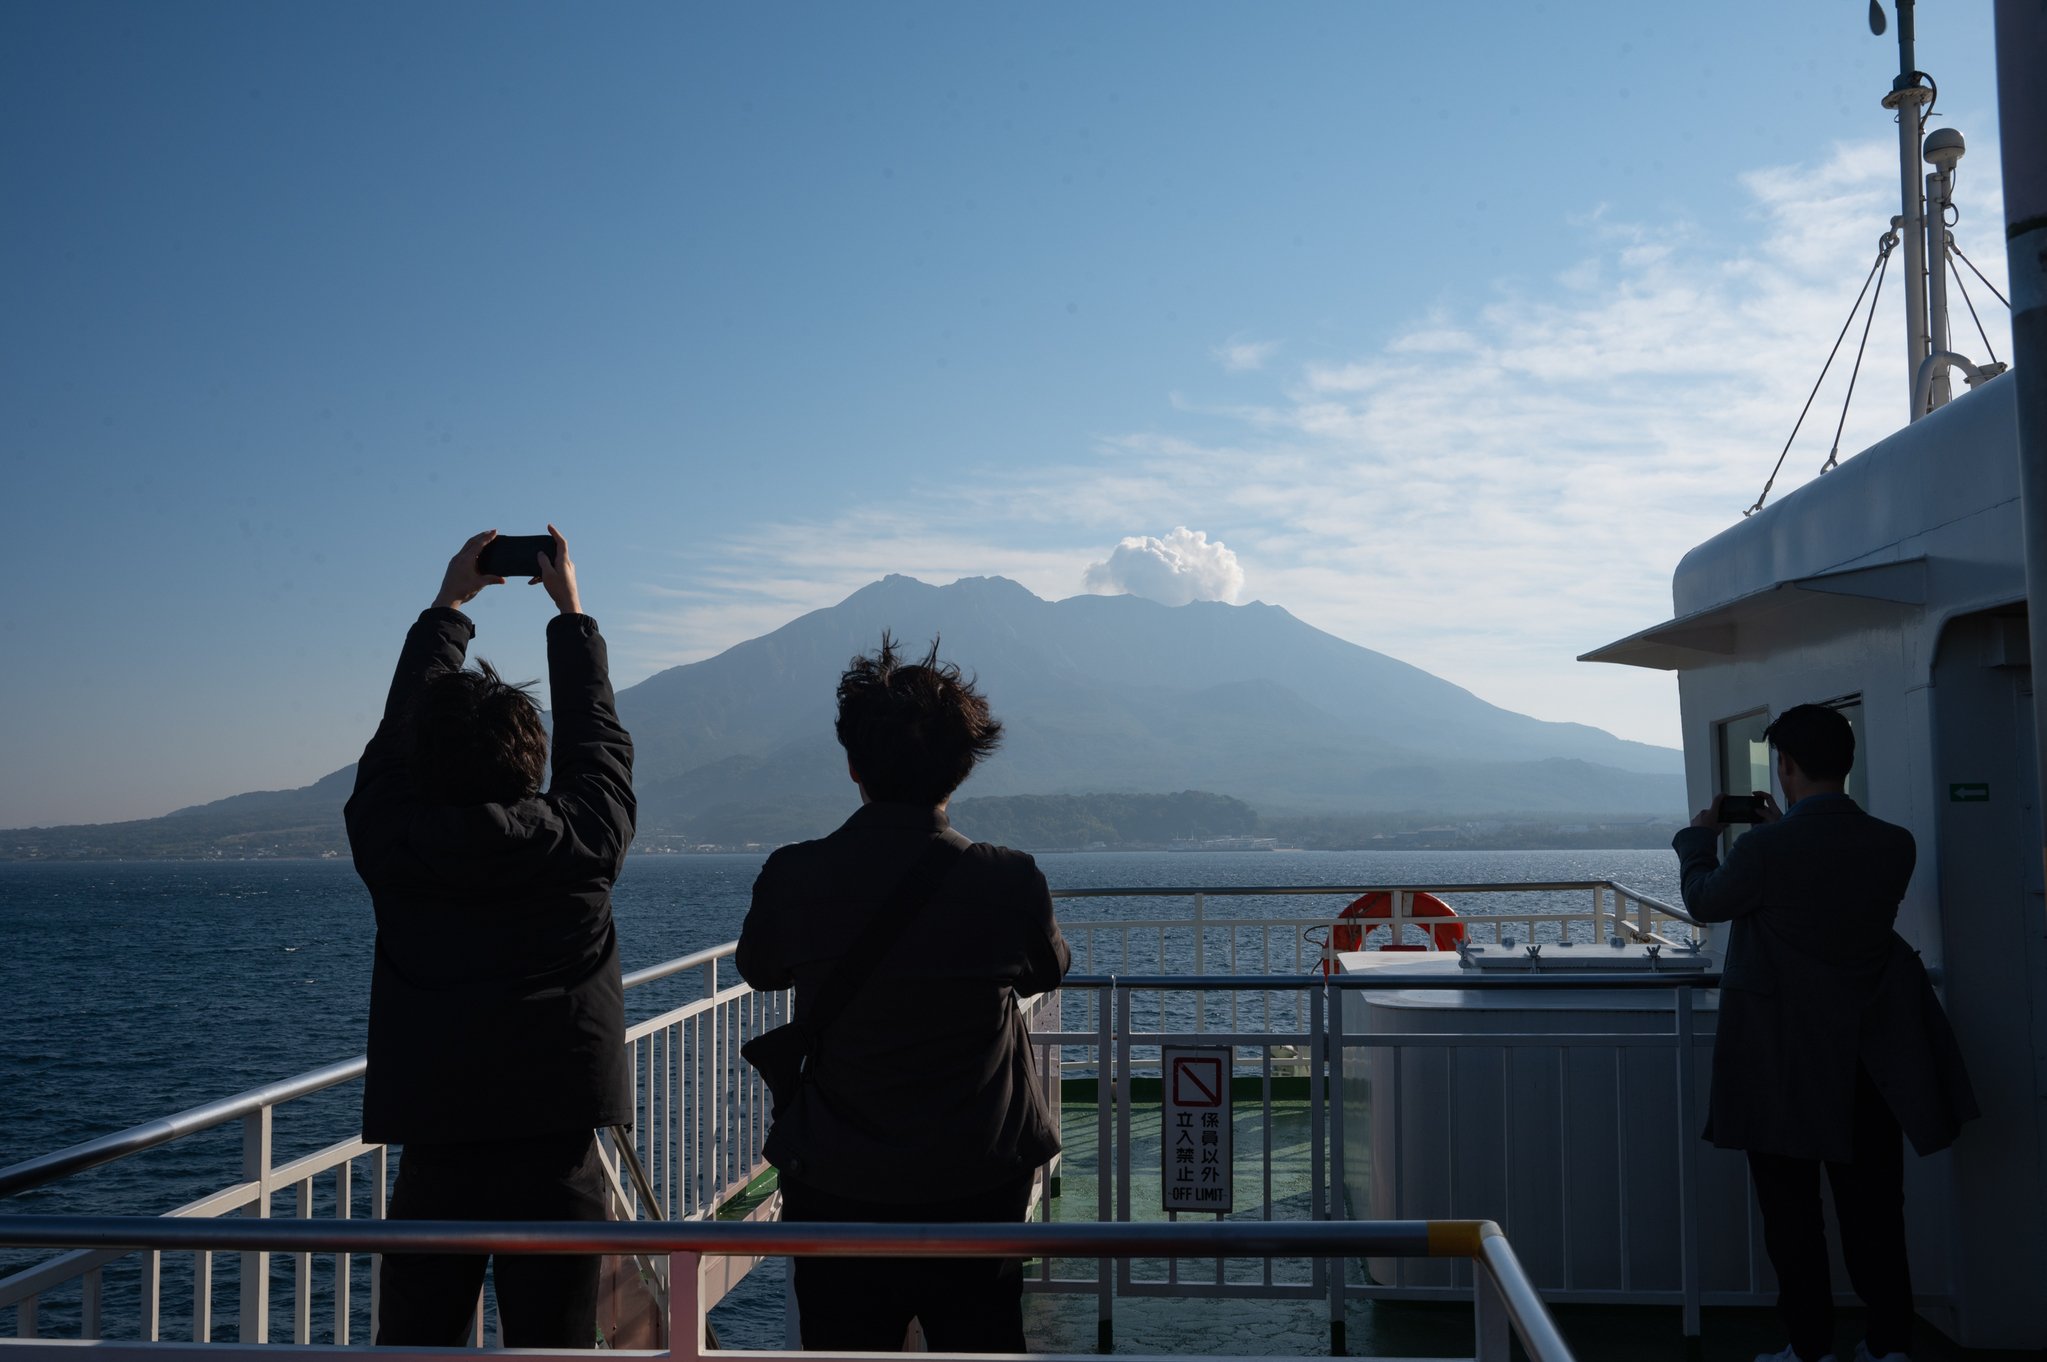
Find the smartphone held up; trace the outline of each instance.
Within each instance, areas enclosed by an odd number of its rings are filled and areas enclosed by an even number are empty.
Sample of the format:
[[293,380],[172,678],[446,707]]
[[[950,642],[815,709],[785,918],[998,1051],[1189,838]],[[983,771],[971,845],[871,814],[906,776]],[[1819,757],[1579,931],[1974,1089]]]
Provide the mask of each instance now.
[[478,570],[484,574],[509,578],[532,578],[539,576],[538,558],[545,553],[552,561],[556,553],[553,537],[549,534],[515,536],[498,536],[483,547],[477,562]]
[[1718,820],[1724,824],[1754,824],[1763,821],[1762,797],[1752,794],[1722,794],[1719,799],[1717,809]]

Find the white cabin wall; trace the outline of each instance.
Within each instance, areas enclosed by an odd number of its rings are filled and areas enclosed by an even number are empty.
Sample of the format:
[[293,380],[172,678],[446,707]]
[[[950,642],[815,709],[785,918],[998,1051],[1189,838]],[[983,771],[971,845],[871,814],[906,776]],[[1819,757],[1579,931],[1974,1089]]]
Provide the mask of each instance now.
[[[2047,1348],[2047,1319],[2036,1296],[2038,1265],[2047,1259],[2047,908],[2043,910],[2038,796],[2030,741],[2015,741],[2030,723],[2031,682],[2022,618],[2009,608],[1956,619],[1945,632],[1930,694],[1936,722],[1928,787],[1939,827],[1932,858],[1922,849],[1922,877],[1931,870],[1946,908],[1943,994],[1983,1112],[1957,1142],[1951,1158],[1956,1276],[1956,1337],[1972,1347]],[[1950,797],[1951,784],[1987,784],[1989,800],[1961,802]]]

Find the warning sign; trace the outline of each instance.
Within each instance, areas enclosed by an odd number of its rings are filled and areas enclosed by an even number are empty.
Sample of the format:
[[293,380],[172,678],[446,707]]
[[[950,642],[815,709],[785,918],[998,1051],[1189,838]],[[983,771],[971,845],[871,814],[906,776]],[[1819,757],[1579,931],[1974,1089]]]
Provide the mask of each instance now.
[[1233,1208],[1230,1081],[1233,1053],[1228,1047],[1204,1048],[1165,1047],[1162,1052],[1163,1073],[1162,1132],[1162,1207],[1172,1211],[1230,1212]]

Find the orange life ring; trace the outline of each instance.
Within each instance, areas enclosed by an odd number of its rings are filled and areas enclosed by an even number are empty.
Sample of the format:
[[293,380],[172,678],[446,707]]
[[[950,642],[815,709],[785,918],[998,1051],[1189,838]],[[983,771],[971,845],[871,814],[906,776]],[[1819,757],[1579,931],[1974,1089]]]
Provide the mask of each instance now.
[[[1328,941],[1331,951],[1355,951],[1363,948],[1364,937],[1373,929],[1367,924],[1388,919],[1392,916],[1393,895],[1385,891],[1375,891],[1359,896],[1344,909],[1331,929]],[[1431,893],[1415,892],[1409,896],[1408,918],[1437,918],[1458,919],[1458,914],[1446,902]],[[1452,951],[1465,935],[1465,924],[1456,919],[1424,928],[1430,937],[1434,950]],[[1430,949],[1393,940],[1378,946],[1379,950],[1406,951]],[[1326,955],[1323,964],[1325,973],[1329,972],[1330,960]]]

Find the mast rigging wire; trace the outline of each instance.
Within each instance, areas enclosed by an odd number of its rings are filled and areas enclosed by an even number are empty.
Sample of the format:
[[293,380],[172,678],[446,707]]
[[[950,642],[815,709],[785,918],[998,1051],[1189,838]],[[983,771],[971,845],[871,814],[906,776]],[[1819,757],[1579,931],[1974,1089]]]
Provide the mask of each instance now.
[[[1976,326],[1990,360],[1994,364],[1998,362],[1994,349],[1981,322],[1961,276],[1955,273],[1954,281]],[[1959,254],[1950,237],[1947,244],[1950,256]]]
[[[1838,465],[1838,452],[1840,440],[1859,373],[1860,364],[1866,350],[1867,340],[1880,297],[1885,275],[1881,273],[1877,280],[1875,292],[1872,296],[1869,310],[1841,410],[1835,437],[1827,459],[1819,471],[1822,475]],[[1881,251],[1887,256],[1889,247],[1880,247]]]
[[[1762,508],[1789,451],[1848,330],[1868,293],[1872,280],[1878,280],[1899,240],[1896,231],[1887,231],[1880,237],[1877,255],[1829,354],[1773,469],[1755,503],[1743,512],[1745,519]],[[1865,347],[1869,328],[1866,323],[1862,341]],[[1872,300],[1871,317],[1873,321],[1875,305]],[[1858,371],[1861,354],[1859,349],[1857,359]],[[1852,397],[1853,381],[1851,377],[1850,392]],[[1836,448],[1840,436],[1837,429]],[[1846,409],[1844,404],[1843,423]]]
[[2009,301],[1974,265],[1949,235],[1946,241],[1947,249],[1965,264],[1994,296],[2010,310],[2011,305]]

